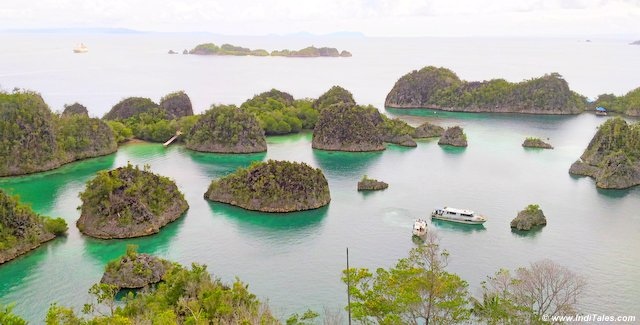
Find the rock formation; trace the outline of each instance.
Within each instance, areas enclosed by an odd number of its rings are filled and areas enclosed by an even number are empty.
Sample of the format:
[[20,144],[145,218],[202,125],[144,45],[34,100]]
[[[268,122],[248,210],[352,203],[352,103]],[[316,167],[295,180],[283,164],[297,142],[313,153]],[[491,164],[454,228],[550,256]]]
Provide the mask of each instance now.
[[127,247],[127,253],[123,256],[113,261],[109,262],[100,281],[102,283],[115,286],[120,289],[126,288],[131,289],[142,288],[161,281],[164,275],[172,265],[170,262],[148,254],[143,254],[137,253],[135,246],[131,245]]
[[538,138],[531,137],[527,137],[524,141],[522,145],[524,147],[532,148],[553,149],[553,146],[549,144]]
[[368,191],[383,190],[387,188],[388,188],[388,184],[384,182],[369,178],[365,175],[358,183],[357,187],[358,191]]
[[204,152],[231,153],[248,153],[263,152],[267,150],[265,135],[256,118],[251,114],[234,106],[224,106],[222,105],[213,107],[204,114],[189,132],[186,142],[186,147],[192,150]]
[[516,217],[511,221],[510,226],[515,229],[520,230],[528,231],[535,227],[539,226],[543,226],[547,224],[546,218],[542,211],[538,205],[528,205],[527,208],[519,212]]
[[377,109],[371,106],[367,107],[344,104],[334,104],[321,110],[320,118],[316,124],[313,134],[312,147],[316,149],[339,151],[350,151],[354,152],[365,151],[379,151],[385,149],[382,139],[382,135],[379,126],[384,122]]
[[576,175],[590,176],[596,180],[596,186],[602,188],[620,189],[640,185],[640,122],[630,125],[621,118],[613,118],[602,124],[582,155],[570,168],[569,173]]
[[85,191],[79,195],[82,200],[81,215],[77,222],[77,226],[82,233],[89,236],[105,239],[120,238],[129,238],[150,235],[159,232],[160,228],[177,219],[188,209],[188,204],[174,182],[167,178],[152,173],[146,169],[142,170],[129,164],[127,166],[108,171],[99,172],[95,178],[88,182]]
[[65,108],[62,114],[63,117],[67,117],[73,115],[82,115],[88,117],[88,111],[86,107],[76,102],[77,103],[75,103],[71,105],[66,105],[64,106]]
[[235,172],[222,178],[212,181],[204,196],[210,200],[234,205],[249,210],[268,212],[291,212],[318,208],[328,204],[331,199],[327,181],[321,170],[302,163],[270,160],[266,162],[255,163],[247,168],[240,168]]
[[453,126],[455,127],[450,127],[445,130],[438,143],[440,145],[449,145],[459,147],[467,147],[467,139],[464,133],[462,128],[458,126]]
[[444,129],[440,126],[427,122],[424,123],[417,127],[416,127],[412,136],[414,138],[423,138],[440,137],[444,134]]
[[183,91],[178,91],[169,94],[163,97],[160,102],[159,106],[166,111],[168,119],[174,119],[179,118],[185,116],[189,116],[193,115],[193,110],[191,101],[187,94]]
[[448,69],[429,66],[418,71],[414,71],[400,78],[386,97],[385,106],[395,108],[426,108],[450,111],[479,112],[525,113],[532,114],[576,114],[584,111],[586,104],[586,99],[570,90],[566,81],[557,73],[548,74],[542,77],[515,83],[511,83],[501,79],[479,82],[471,82],[460,80],[455,73]]

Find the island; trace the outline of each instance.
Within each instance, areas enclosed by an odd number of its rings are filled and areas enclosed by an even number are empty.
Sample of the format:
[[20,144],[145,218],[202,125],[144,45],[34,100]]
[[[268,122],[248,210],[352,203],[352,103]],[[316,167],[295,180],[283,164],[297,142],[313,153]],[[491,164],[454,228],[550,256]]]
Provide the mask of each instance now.
[[534,148],[549,149],[553,149],[552,145],[544,141],[539,138],[533,137],[527,137],[524,141],[522,145],[523,147],[528,148]]
[[397,118],[391,119],[381,114],[383,121],[379,127],[382,137],[383,142],[391,143],[407,147],[416,147],[417,143],[413,139],[412,137],[415,133],[415,128],[412,127],[405,122]]
[[510,222],[510,227],[522,231],[528,231],[536,227],[543,226],[547,224],[546,218],[543,212],[537,204],[529,204],[524,210],[520,211],[514,219]]
[[516,83],[512,83],[502,79],[478,82],[462,81],[454,72],[448,69],[429,66],[419,70],[408,73],[399,79],[386,97],[385,106],[391,108],[425,108],[449,111],[478,112],[520,113],[533,114],[577,114],[583,112],[586,107],[586,98],[570,90],[566,81],[558,73],[553,73],[540,77]]
[[633,42],[629,44],[631,45],[640,45],[640,40],[636,41]]
[[367,177],[367,175],[364,175],[362,179],[358,182],[357,186],[357,190],[360,191],[372,191],[383,190],[387,188],[388,188],[388,184],[384,182],[373,179]]
[[87,117],[89,116],[88,111],[88,109],[84,106],[83,105],[76,102],[76,103],[69,105],[64,105],[64,109],[61,115],[63,117],[68,117],[74,115],[82,115]]
[[270,53],[263,49],[257,49],[253,50],[249,48],[227,44],[223,44],[219,46],[213,43],[204,43],[198,45],[187,53],[189,54],[200,55],[233,56],[271,56],[294,57],[306,58],[307,57],[350,57],[353,55],[348,51],[344,50],[341,52],[335,48],[325,47],[316,48],[318,47],[311,46],[298,50],[290,50],[286,49],[282,50],[275,50]]
[[240,168],[230,175],[212,181],[204,196],[208,200],[230,204],[249,210],[268,212],[290,212],[314,209],[327,205],[331,201],[328,183],[324,175],[320,169],[311,167],[305,163],[270,160],[266,162],[255,162],[246,168]]
[[194,115],[192,104],[190,99],[188,95],[183,91],[177,91],[168,94],[161,98],[159,105],[159,107],[165,111],[169,119],[177,119],[182,117]]
[[321,95],[318,99],[313,102],[312,107],[320,111],[325,108],[337,104],[356,105],[356,103],[351,92],[339,86],[334,85],[327,91]]
[[444,128],[440,126],[433,124],[429,122],[424,122],[424,123],[415,128],[414,132],[412,136],[414,138],[424,138],[441,137],[444,132]]
[[352,152],[375,151],[380,151],[385,149],[382,139],[382,135],[378,126],[384,122],[378,110],[371,106],[363,106],[344,104],[334,104],[321,110],[320,117],[314,129],[312,140],[312,148],[317,149],[335,151],[348,151]]
[[106,284],[119,288],[136,289],[145,287],[151,284],[160,282],[167,271],[172,267],[172,263],[166,260],[147,254],[138,254],[136,245],[127,245],[126,254],[108,263],[101,279],[100,283]]
[[242,104],[240,108],[256,116],[260,125],[264,130],[266,135],[276,135],[293,133],[297,133],[303,130],[312,130],[314,127],[319,115],[318,110],[313,107],[311,99],[302,99],[296,100],[291,94],[275,89],[270,90],[256,95]]
[[440,145],[448,145],[458,147],[467,147],[467,139],[466,135],[463,130],[460,126],[454,126],[446,129],[440,139],[438,143]]
[[609,111],[636,117],[640,116],[640,87],[628,92],[622,96],[616,96],[612,94],[601,94],[591,106],[591,108],[602,107]]
[[219,105],[213,107],[205,113],[191,129],[187,135],[186,146],[189,149],[202,152],[229,153],[250,153],[263,152],[267,150],[266,140],[264,131],[260,126],[255,116],[244,110],[238,108],[234,105]]
[[151,173],[146,165],[143,170],[129,164],[125,166],[109,171],[102,171],[94,178],[87,183],[85,191],[79,195],[82,201],[80,217],[77,222],[77,227],[83,234],[100,239],[129,238],[151,235],[159,232],[160,228],[182,216],[189,206],[174,182],[168,178]]
[[44,243],[65,234],[68,228],[64,219],[58,218],[54,219],[36,214],[30,206],[20,203],[17,197],[13,197],[0,190],[0,265],[39,247]]
[[568,172],[574,175],[588,176],[595,179],[597,187],[608,189],[622,189],[640,185],[640,140],[640,121],[630,125],[623,119],[617,117],[608,120],[601,125],[579,160],[573,163]]
[[82,159],[111,154],[117,150],[117,145],[113,131],[105,122],[82,114],[71,114],[57,115],[52,113],[49,107],[38,93],[21,90],[10,93],[0,92],[0,107],[2,107],[0,122],[0,176],[15,176],[55,169],[67,163]]

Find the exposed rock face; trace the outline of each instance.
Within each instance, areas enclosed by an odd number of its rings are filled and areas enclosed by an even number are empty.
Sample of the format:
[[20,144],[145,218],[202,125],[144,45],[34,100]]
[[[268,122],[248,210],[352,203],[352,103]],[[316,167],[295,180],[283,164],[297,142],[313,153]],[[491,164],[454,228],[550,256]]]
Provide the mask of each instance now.
[[109,154],[117,151],[117,144],[112,130],[101,120],[89,118],[83,114],[67,114],[60,117],[52,113],[38,93],[26,92],[0,93],[0,149],[0,176],[9,176],[20,175],[49,170],[59,167],[64,164],[81,159]]
[[193,110],[191,101],[187,94],[183,91],[179,91],[177,92],[171,93],[163,97],[160,102],[160,107],[165,110],[169,119],[174,119],[179,118],[185,116],[189,116],[193,115]]
[[535,148],[550,149],[554,149],[552,148],[554,147],[549,144],[538,138],[526,138],[522,145],[524,147]]
[[158,105],[149,98],[135,97],[131,97],[124,99],[115,105],[103,118],[107,120],[117,120],[126,119],[145,112],[158,107]]
[[342,57],[351,57],[352,55],[353,54],[348,51],[344,50],[340,53],[341,58]]
[[438,137],[442,136],[444,132],[444,128],[440,126],[427,122],[426,122],[415,128],[413,135],[414,138],[425,138]]
[[523,230],[528,231],[535,227],[539,226],[543,226],[547,224],[546,218],[539,206],[535,205],[530,205],[524,210],[520,211],[516,217],[511,222],[510,227],[519,230]]
[[370,179],[365,176],[362,180],[359,181],[357,187],[358,191],[368,191],[383,190],[387,188],[388,188],[388,184],[384,182],[373,179]]
[[409,125],[405,122],[397,118],[393,119],[388,118],[383,115],[381,115],[383,122],[378,125],[383,141],[386,142],[408,147],[416,147],[417,143],[413,139],[411,136],[415,133],[415,129]]
[[[0,191],[0,264],[4,263],[37,248],[43,243],[53,239],[58,235],[62,235],[67,230],[66,223],[61,219],[52,219],[38,215],[28,206],[19,203],[17,199],[8,195],[2,190]],[[59,227],[54,224],[59,222]]]
[[629,125],[622,118],[614,118],[603,123],[588,145],[580,160],[575,162],[568,171],[572,174],[587,176],[595,178],[597,187],[603,188],[620,189],[640,185],[640,140],[640,123]]
[[226,177],[212,181],[205,195],[206,199],[238,206],[248,210],[253,210],[267,212],[291,212],[318,208],[328,204],[331,199],[327,181],[321,170],[302,163],[270,160],[266,162],[255,163],[247,168],[241,168]]
[[351,92],[339,86],[334,86],[323,94],[312,104],[315,109],[321,110],[332,105],[341,104],[345,104],[349,106],[353,106],[357,104],[356,103]]
[[316,149],[339,151],[350,151],[354,152],[365,151],[379,151],[385,149],[382,140],[382,135],[378,126],[384,122],[376,108],[349,105],[345,104],[336,104],[323,109],[317,122],[313,134],[312,147]]
[[129,289],[141,288],[161,281],[164,275],[171,266],[170,262],[147,254],[129,253],[115,261],[108,264],[100,282],[106,284],[113,285],[119,288],[131,288]]
[[438,143],[440,145],[449,145],[459,147],[467,147],[467,140],[462,128],[458,126],[453,126],[455,127],[450,127],[446,129],[446,130],[441,137]]
[[288,93],[276,89],[272,89],[269,91],[261,93],[246,101],[242,105],[242,107],[249,106],[254,106],[263,107],[269,105],[269,100],[273,100],[277,101],[281,103],[285,106],[290,106],[294,105],[295,100],[293,96]]
[[528,80],[518,83],[511,83],[501,79],[479,82],[469,82],[460,80],[454,72],[444,68],[438,68],[430,66],[410,73],[400,78],[387,96],[385,102],[385,107],[402,108],[426,108],[453,111],[476,112],[491,112],[541,114],[576,114],[582,112],[586,106],[586,100],[570,90],[565,80],[557,72],[539,78]]
[[87,183],[86,189],[80,196],[83,202],[81,209],[81,215],[77,222],[77,226],[82,233],[89,236],[105,239],[120,238],[129,238],[149,235],[157,233],[161,227],[179,218],[188,209],[188,205],[183,196],[178,190],[176,184],[169,179],[152,173],[147,170],[141,170],[130,165],[109,171],[99,172],[95,178]]
[[77,103],[75,103],[71,105],[66,105],[64,106],[65,108],[62,114],[63,117],[65,117],[73,115],[82,115],[88,117],[88,111],[86,107],[76,102]]
[[214,106],[202,116],[190,131],[186,143],[186,147],[192,150],[207,152],[230,153],[248,153],[263,152],[267,150],[265,135],[256,118],[251,114],[232,105],[230,106]]

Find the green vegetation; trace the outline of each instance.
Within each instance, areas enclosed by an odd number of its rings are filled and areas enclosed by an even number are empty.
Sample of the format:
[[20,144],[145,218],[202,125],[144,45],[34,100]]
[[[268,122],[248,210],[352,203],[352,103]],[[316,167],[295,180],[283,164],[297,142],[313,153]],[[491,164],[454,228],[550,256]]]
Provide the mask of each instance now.
[[329,203],[330,199],[329,187],[326,178],[320,169],[314,168],[304,163],[270,160],[266,162],[254,162],[247,168],[240,168],[228,176],[212,181],[205,195],[206,199],[236,205],[246,209],[270,212],[285,212],[298,211],[318,208]]
[[273,89],[269,91],[259,94],[241,104],[242,109],[255,115],[267,135],[272,135],[292,133],[296,133],[303,129],[313,129],[317,120],[319,115],[318,111],[313,108],[311,100],[296,100],[289,94]]
[[0,92],[0,159],[0,176],[6,176],[19,175],[53,169],[72,161],[85,158],[105,155],[116,151],[117,147],[114,135],[110,128],[102,121],[80,114],[69,114],[61,117],[52,113],[40,95],[34,92],[17,90],[11,93]]
[[586,107],[586,99],[570,90],[565,80],[558,73],[552,73],[541,77],[514,83],[501,79],[479,82],[471,82],[460,80],[455,73],[448,69],[429,66],[418,71],[414,71],[400,78],[387,96],[384,106],[402,108],[429,108],[481,112],[508,112],[554,114],[576,114],[582,112]]
[[537,204],[530,204],[526,207],[525,211],[529,213],[536,213],[541,212],[540,206]]
[[104,284],[96,284],[88,292],[94,297],[94,301],[83,308],[84,317],[77,315],[73,309],[53,304],[47,313],[46,320],[47,325],[66,324],[70,325],[99,324],[236,324],[280,324],[266,305],[248,290],[248,286],[238,280],[228,285],[211,276],[204,265],[193,264],[190,269],[176,264],[165,273],[164,281],[156,286],[136,294],[130,293],[123,299],[124,304],[120,306],[115,305],[115,296],[118,291],[116,287]]
[[152,234],[158,232],[160,227],[178,218],[188,207],[182,193],[178,191],[174,182],[168,178],[151,173],[147,165],[142,171],[136,166],[129,165],[109,171],[100,171],[96,177],[89,181],[84,192],[79,194],[82,201],[81,215],[77,225],[81,232],[94,237],[103,238],[126,238]]
[[213,107],[206,112],[201,117],[190,130],[186,138],[186,147],[193,150],[207,152],[236,153],[245,153],[262,152],[267,150],[266,142],[263,130],[254,116],[246,111],[238,108],[233,105],[221,105]]
[[381,130],[379,126],[383,123],[383,119],[377,109],[372,106],[354,106],[346,104],[333,104],[321,110],[320,117],[314,129],[312,145],[314,149],[346,151],[377,151],[385,149],[383,143]]
[[13,306],[12,305],[4,306],[0,303],[0,324],[13,325],[27,325],[27,322],[23,319],[17,315],[16,315],[12,312],[13,308]]
[[58,235],[62,235],[66,233],[67,227],[66,223],[63,219],[59,218],[54,219],[36,214],[29,206],[20,203],[18,198],[7,195],[4,191],[0,190],[0,264],[8,261],[18,256],[23,254]]
[[115,138],[118,144],[120,144],[132,139],[133,137],[133,133],[131,129],[126,126],[122,123],[117,121],[107,121],[107,123],[112,130],[115,136]]
[[523,143],[522,145],[523,147],[538,148],[549,149],[553,149],[553,146],[539,138],[535,137],[527,137]]
[[620,97],[611,94],[606,94],[600,95],[592,106],[594,108],[600,106],[605,108],[609,111],[626,114],[633,116],[640,116],[640,88],[637,88]]
[[314,108],[320,111],[329,106],[339,104],[344,104],[350,106],[355,106],[356,104],[352,94],[347,90],[339,86],[333,86],[326,92],[320,96],[317,100],[313,102],[313,108]]
[[109,262],[106,267],[100,283],[115,286],[118,288],[142,288],[152,284],[160,282],[168,269],[173,266],[171,262],[146,254],[138,254],[136,245],[127,245],[126,254],[116,259]]
[[65,108],[62,114],[60,115],[64,116],[68,116],[76,114],[81,115],[88,116],[88,111],[86,107],[76,102],[77,103],[75,103],[71,105],[66,105],[65,103],[64,108]]
[[126,119],[131,117],[148,111],[159,106],[149,98],[137,97],[130,97],[124,99],[115,105],[103,118],[106,120],[119,120]]
[[501,270],[482,283],[482,298],[476,298],[469,295],[467,282],[457,275],[446,271],[449,253],[441,248],[437,237],[431,233],[427,233],[426,242],[411,250],[408,257],[399,260],[396,265],[388,269],[379,268],[373,272],[365,268],[352,268],[343,271],[342,280],[348,285],[351,296],[351,309],[353,317],[356,321],[366,324],[465,324],[469,323],[498,324],[551,324],[542,320],[542,316],[574,315],[578,312],[576,306],[585,286],[584,278],[549,260],[545,260],[534,263],[528,268],[517,269],[513,274],[507,270]]

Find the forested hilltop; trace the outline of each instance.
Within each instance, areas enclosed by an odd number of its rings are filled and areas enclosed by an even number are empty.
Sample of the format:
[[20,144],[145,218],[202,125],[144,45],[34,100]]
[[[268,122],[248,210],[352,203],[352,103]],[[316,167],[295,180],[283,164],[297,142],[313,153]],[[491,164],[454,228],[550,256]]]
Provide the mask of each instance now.
[[631,116],[640,116],[640,87],[633,90],[622,96],[616,96],[612,94],[606,94],[600,95],[597,99],[593,104],[593,108],[598,107],[603,107],[610,111],[618,113],[625,114]]
[[448,69],[429,66],[419,70],[410,72],[399,79],[386,97],[385,106],[392,108],[427,108],[451,111],[476,112],[489,112],[543,114],[578,114],[586,109],[586,98],[570,90],[566,81],[558,73],[553,73],[540,77],[516,83],[512,83],[502,79],[496,79],[478,82],[461,80],[454,72]]
[[223,44],[219,46],[213,43],[203,43],[188,51],[188,54],[203,55],[236,56],[273,56],[296,57],[350,57],[353,55],[346,50],[340,51],[335,48],[327,47],[321,47],[319,48],[311,46],[298,50],[290,50],[286,49],[282,50],[275,50],[270,53],[263,49],[257,49],[253,50],[249,48],[242,47],[229,44]]
[[50,170],[76,160],[110,154],[117,150],[117,146],[113,132],[106,123],[99,119],[91,118],[84,114],[74,114],[70,113],[59,115],[52,113],[50,109],[39,94],[31,91],[15,91],[10,93],[0,91],[0,176],[12,176]]
[[7,195],[4,191],[0,190],[0,264],[7,262],[38,247],[43,243],[53,239],[59,235],[63,235],[67,229],[67,224],[63,219],[59,218],[54,219],[36,214],[30,207],[19,202],[17,198]]

